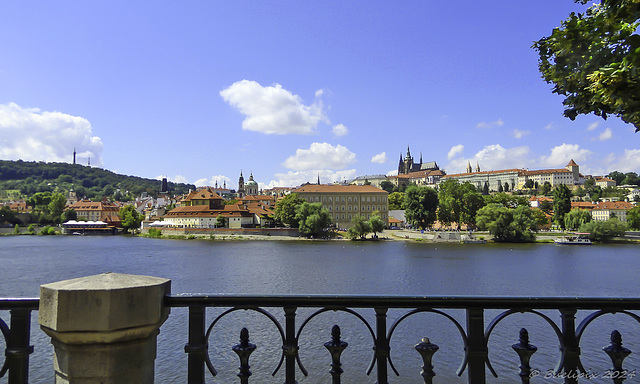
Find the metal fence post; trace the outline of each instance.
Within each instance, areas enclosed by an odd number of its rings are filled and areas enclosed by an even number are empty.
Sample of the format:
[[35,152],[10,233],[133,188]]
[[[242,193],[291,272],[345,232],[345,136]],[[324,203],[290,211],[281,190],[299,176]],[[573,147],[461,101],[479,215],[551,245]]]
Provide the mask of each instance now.
[[30,341],[31,309],[11,309],[10,314],[11,318],[10,322],[11,324],[9,340],[7,342],[7,348],[6,352],[9,368],[8,384],[24,384],[28,383],[29,363],[29,354],[33,353],[33,346],[28,345]]
[[577,311],[575,308],[565,308],[560,309],[562,322],[562,327],[563,345],[561,348],[563,365],[562,368],[565,375],[565,384],[574,384],[578,383],[577,377],[580,364],[580,349],[578,344],[576,335],[575,318]]
[[470,384],[485,384],[486,380],[485,373],[485,366],[488,356],[488,351],[484,333],[484,313],[482,308],[468,308],[466,312],[467,314],[467,323],[468,343],[467,347],[468,361],[468,378]]
[[285,317],[285,342],[283,346],[283,349],[285,357],[285,384],[297,384],[295,377],[296,360],[298,352],[298,347],[296,338],[295,319],[297,308],[295,307],[284,307]]
[[375,355],[377,366],[378,380],[376,384],[388,384],[388,372],[387,361],[389,356],[390,350],[389,342],[387,338],[387,314],[388,308],[374,308],[376,315],[376,334]]
[[206,315],[204,306],[189,306],[189,329],[188,344],[185,345],[185,351],[188,355],[188,384],[205,384],[205,357],[208,352],[208,344],[205,338],[205,325]]

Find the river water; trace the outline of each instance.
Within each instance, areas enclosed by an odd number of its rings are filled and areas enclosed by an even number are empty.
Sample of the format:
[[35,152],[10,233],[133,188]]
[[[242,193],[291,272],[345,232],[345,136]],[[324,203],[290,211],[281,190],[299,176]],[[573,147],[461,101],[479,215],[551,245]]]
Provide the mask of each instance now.
[[[556,246],[552,244],[532,244],[522,245],[417,243],[398,241],[367,243],[340,241],[327,242],[170,240],[123,237],[6,236],[0,238],[0,297],[37,297],[41,284],[106,272],[131,273],[172,279],[172,293],[430,295],[638,297],[639,245],[596,245],[589,247]],[[413,316],[399,327],[392,341],[392,357],[401,377],[389,376],[392,383],[422,383],[419,373],[422,361],[412,347],[425,335],[441,347],[434,357],[437,383],[466,383],[466,371],[460,379],[454,373],[463,358],[463,344],[454,326],[434,315]],[[364,327],[347,315],[330,312],[313,321],[300,339],[301,357],[311,376],[298,376],[299,383],[331,382],[328,375],[330,359],[322,344],[330,339],[330,327],[336,323],[342,327],[343,339],[351,344],[343,354],[344,383],[374,383],[376,377],[364,375],[370,361],[372,343]],[[237,383],[237,358],[229,348],[238,342],[239,328],[249,327],[252,342],[259,346],[251,358],[254,383],[283,383],[283,376],[279,373],[273,378],[268,374],[278,363],[280,351],[278,332],[257,315],[243,311],[222,320],[219,332],[209,340],[212,360],[221,375],[207,378],[210,383]],[[533,315],[517,315],[506,319],[494,332],[489,342],[491,363],[501,377],[488,382],[517,382],[517,356],[509,346],[517,341],[519,327],[526,326],[539,350],[531,364],[543,372],[554,367],[559,355],[557,342],[550,328]],[[186,383],[186,371],[187,309],[175,308],[161,330],[156,368],[157,383]],[[616,328],[622,331],[624,346],[640,353],[639,326],[621,315],[607,315],[595,321],[588,329],[582,342],[583,364],[594,372],[604,372],[611,364],[601,348],[609,344],[609,333]],[[31,359],[31,383],[52,382],[51,347],[46,336],[38,329],[34,313],[33,340],[36,350]],[[625,367],[638,367],[638,360],[633,353],[625,362]],[[464,311],[446,311],[456,318],[464,325]],[[390,311],[389,324],[403,313]],[[547,314],[558,323],[560,314],[553,311]],[[210,322],[218,312],[212,308],[207,316]],[[498,313],[488,312],[484,315],[487,322]],[[304,317],[304,309],[298,312],[298,326]],[[0,317],[8,322],[8,313],[0,313]],[[362,314],[371,319],[373,310]]]

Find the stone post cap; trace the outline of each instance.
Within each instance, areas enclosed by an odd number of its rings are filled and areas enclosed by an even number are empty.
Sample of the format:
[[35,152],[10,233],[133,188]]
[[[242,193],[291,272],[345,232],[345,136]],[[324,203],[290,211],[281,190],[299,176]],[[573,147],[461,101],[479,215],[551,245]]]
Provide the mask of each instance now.
[[165,295],[170,293],[170,280],[156,277],[115,273],[106,273],[97,275],[73,279],[42,285],[40,291],[39,324],[43,327],[55,332],[108,332],[152,325],[162,324],[166,319],[170,310],[163,305]]

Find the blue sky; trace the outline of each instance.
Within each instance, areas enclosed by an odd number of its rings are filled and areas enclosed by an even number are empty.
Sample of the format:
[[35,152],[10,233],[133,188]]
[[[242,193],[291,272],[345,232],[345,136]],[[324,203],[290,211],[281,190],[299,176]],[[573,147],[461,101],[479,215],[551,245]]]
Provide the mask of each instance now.
[[81,2],[44,1],[0,2],[0,160],[72,161],[73,147],[77,149],[79,163],[102,167],[120,173],[151,178],[165,176],[174,181],[211,185],[225,181],[230,188],[236,188],[239,174],[252,175],[263,186],[295,186],[308,181],[332,182],[362,175],[394,173],[399,158],[410,146],[413,157],[436,162],[449,173],[462,172],[469,161],[485,170],[512,168],[563,168],[572,157],[586,174],[602,175],[614,170],[640,172],[640,134],[614,117],[606,121],[594,116],[582,116],[572,122],[562,116],[562,101],[540,77],[532,42],[550,34],[570,12],[587,9],[570,0],[498,1],[295,1]]

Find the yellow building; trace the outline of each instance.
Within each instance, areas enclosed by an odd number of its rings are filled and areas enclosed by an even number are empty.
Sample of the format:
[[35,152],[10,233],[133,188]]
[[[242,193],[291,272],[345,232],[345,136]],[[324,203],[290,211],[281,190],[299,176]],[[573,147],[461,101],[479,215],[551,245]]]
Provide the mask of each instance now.
[[352,225],[351,220],[358,215],[368,220],[374,213],[378,213],[383,222],[388,226],[388,192],[370,185],[328,185],[308,184],[299,188],[294,191],[304,200],[310,203],[320,202],[330,213],[334,224],[339,228],[348,228]]

